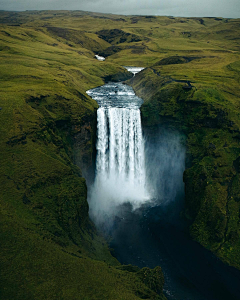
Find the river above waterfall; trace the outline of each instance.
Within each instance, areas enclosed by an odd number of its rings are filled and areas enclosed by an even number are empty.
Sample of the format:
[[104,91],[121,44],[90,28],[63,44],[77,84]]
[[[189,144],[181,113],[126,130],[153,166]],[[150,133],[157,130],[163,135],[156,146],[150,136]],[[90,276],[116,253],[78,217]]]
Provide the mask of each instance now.
[[240,293],[240,271],[225,265],[211,253],[198,244],[191,240],[188,234],[187,226],[181,216],[184,208],[184,191],[183,174],[185,167],[185,153],[184,136],[174,128],[160,127],[153,129],[141,129],[140,107],[143,101],[135,95],[131,87],[121,83],[109,83],[101,87],[88,91],[89,95],[99,103],[98,115],[96,175],[94,184],[89,187],[89,197],[90,215],[97,227],[110,241],[110,247],[113,248],[113,253],[121,263],[153,268],[159,264],[162,268],[165,279],[164,293],[169,300],[238,300]]
[[133,90],[130,86],[120,83],[114,83],[110,82],[102,86],[87,91],[87,94],[92,98],[97,101],[98,105],[101,107],[109,108],[112,107],[123,108],[127,108],[131,109],[132,108],[139,109],[143,102],[143,100],[135,95],[134,91]]

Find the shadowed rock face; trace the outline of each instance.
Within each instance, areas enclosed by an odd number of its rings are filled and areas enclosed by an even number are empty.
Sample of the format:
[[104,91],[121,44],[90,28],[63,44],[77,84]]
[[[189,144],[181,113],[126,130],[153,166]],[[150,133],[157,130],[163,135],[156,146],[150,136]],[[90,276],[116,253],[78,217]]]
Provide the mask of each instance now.
[[[193,89],[189,91],[182,89],[182,85],[177,82],[165,79],[161,74],[152,74],[152,70],[145,70],[131,80],[132,84],[137,94],[145,100],[142,108],[143,124],[154,130],[156,125],[173,122],[187,134],[187,167],[184,173],[185,191],[185,216],[189,223],[189,229],[192,237],[208,249],[212,251],[224,261],[240,269],[239,246],[239,171],[234,166],[239,157],[239,128],[233,121],[238,122],[238,113],[236,109],[229,111],[223,93],[210,87],[206,88]],[[148,76],[152,77],[152,83],[148,81]]]
[[[134,274],[113,267],[117,262],[111,257],[106,245],[88,218],[87,189],[82,173],[85,175],[84,163],[89,167],[93,161],[95,127],[94,122],[96,103],[86,96],[85,90],[104,84],[104,77],[111,81],[114,74],[119,74],[122,65],[149,66],[168,56],[202,56],[202,60],[194,60],[190,64],[160,65],[153,70],[169,78],[163,81],[155,80],[155,74],[148,73],[146,82],[142,86],[150,98],[155,93],[155,100],[161,98],[161,102],[153,100],[142,108],[144,122],[153,125],[163,115],[177,119],[177,125],[188,133],[188,169],[194,163],[197,167],[187,171],[186,176],[188,216],[192,225],[192,235],[208,248],[215,249],[220,257],[237,266],[239,259],[239,155],[239,97],[239,20],[206,18],[189,18],[118,16],[77,11],[38,11],[12,12],[0,11],[0,23],[4,25],[0,33],[1,95],[0,99],[1,159],[0,169],[1,187],[1,241],[1,296],[5,299],[39,299],[56,298],[75,299],[77,295],[83,295],[87,298],[116,299],[157,298],[156,294],[142,284]],[[187,101],[180,82],[178,88],[171,78],[193,82],[194,88],[189,94],[196,93],[196,97],[188,97]],[[116,32],[116,39],[108,39],[111,43],[99,38],[95,31],[110,30],[114,28],[125,28]],[[118,52],[103,63],[94,59],[94,55],[106,50],[108,54]],[[218,114],[219,106],[223,107],[227,115]],[[156,94],[156,88],[162,88],[165,83],[165,89]],[[195,215],[194,207],[200,208]],[[214,200],[208,195],[217,195]],[[75,165],[76,160],[82,168]],[[211,241],[218,241],[213,246]]]

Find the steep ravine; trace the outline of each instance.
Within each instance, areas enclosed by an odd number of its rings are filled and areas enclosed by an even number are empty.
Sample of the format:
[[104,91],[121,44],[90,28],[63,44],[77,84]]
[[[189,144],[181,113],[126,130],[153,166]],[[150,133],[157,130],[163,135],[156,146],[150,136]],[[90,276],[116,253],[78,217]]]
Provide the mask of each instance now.
[[[0,150],[1,154],[0,175],[1,186],[0,191],[0,298],[6,300],[111,299],[162,299],[155,292],[162,293],[163,277],[159,266],[154,270],[137,268],[130,266],[120,266],[118,262],[110,253],[106,243],[89,218],[88,211],[86,178],[88,182],[92,180],[94,168],[95,122],[96,103],[85,94],[86,90],[98,86],[111,79],[126,80],[129,75],[120,65],[148,66],[160,62],[160,66],[146,71],[146,81],[142,86],[146,93],[142,98],[146,99],[162,87],[162,64],[170,63],[164,57],[170,55],[170,62],[179,61],[175,54],[182,55],[180,72],[175,73],[176,79],[191,80],[198,79],[200,83],[211,82],[212,86],[221,86],[230,96],[239,94],[239,52],[238,35],[239,21],[234,19],[151,17],[129,17],[73,11],[52,12],[48,11],[11,12],[1,11],[0,18],[2,29],[0,33],[1,45]],[[239,262],[238,232],[239,156],[237,139],[239,134],[237,113],[233,112],[229,118],[231,131],[219,130],[214,140],[203,140],[201,115],[199,119],[199,135],[186,130],[194,119],[181,122],[185,106],[181,104],[182,110],[177,104],[187,97],[176,97],[173,91],[174,97],[165,101],[163,114],[171,118],[177,112],[174,120],[189,137],[187,169],[196,165],[199,169],[190,169],[191,173],[186,173],[186,184],[189,192],[197,196],[198,189],[204,194],[213,192],[207,190],[208,179],[216,178],[220,186],[220,218],[214,217],[211,223],[201,200],[196,208],[189,196],[187,217],[192,228],[192,235],[203,244],[207,242],[212,247],[212,237],[205,234],[209,229],[219,227],[220,234],[214,251],[233,264]],[[159,123],[158,106],[152,105],[143,106],[144,126]],[[215,156],[218,164],[209,170],[209,159],[199,163],[207,151]],[[181,83],[168,77],[164,81],[166,85],[165,95],[170,95],[171,82],[175,87]],[[211,99],[230,104],[212,90],[210,102],[214,105]],[[95,53],[101,53],[108,58],[103,63],[95,59]],[[192,78],[184,75],[184,66],[190,70]],[[184,34],[186,30],[194,33],[190,39]],[[217,113],[219,120],[225,119],[225,115]],[[208,126],[215,126],[212,120],[207,119]],[[165,72],[169,73],[174,69],[170,66]],[[194,58],[194,65],[186,55]],[[238,104],[237,95],[232,102]],[[200,178],[190,176],[200,173]],[[211,80],[215,73],[217,80]],[[201,220],[204,214],[207,220]],[[192,106],[199,102],[194,100]],[[136,90],[142,91],[139,85]]]
[[129,82],[138,96],[144,99],[144,103],[141,107],[143,126],[154,131],[159,124],[172,123],[187,135],[187,148],[186,169],[184,173],[185,191],[185,209],[184,213],[192,238],[213,252],[225,262],[240,269],[239,210],[240,206],[239,199],[240,190],[239,177],[239,161],[240,154],[238,118],[238,110],[231,110],[231,106],[227,107],[226,100],[219,90],[209,87],[194,87],[187,89],[180,83],[169,77],[167,78],[155,73],[152,67],[138,74]]
[[85,95],[76,90],[71,90],[75,93],[54,90],[48,93],[44,91],[40,94],[21,98],[13,97],[21,102],[21,106],[7,97],[10,104],[3,103],[1,113],[1,130],[8,124],[7,130],[3,130],[0,146],[2,155],[1,174],[2,185],[1,192],[1,216],[0,220],[1,232],[1,253],[0,266],[1,270],[0,299],[40,299],[127,299],[165,299],[155,293],[160,291],[163,284],[163,279],[160,267],[154,270],[123,267],[111,254],[106,243],[89,218],[88,214],[87,191],[86,181],[83,176],[93,163],[93,156],[96,120],[95,108],[97,107],[95,102]]
[[[141,268],[161,266],[165,279],[164,292],[168,299],[175,300],[185,299],[208,300],[237,300],[239,295],[240,272],[232,267],[227,266],[202,246],[192,240],[188,233],[189,221],[184,215],[184,193],[183,174],[185,167],[185,135],[180,131],[180,127],[176,128],[176,123],[168,118],[162,117],[160,125],[144,126],[144,144],[145,162],[142,168],[147,180],[142,186],[148,191],[148,197],[144,198],[144,191],[134,182],[134,197],[130,192],[129,185],[133,182],[126,171],[130,162],[126,154],[132,147],[132,141],[126,129],[132,127],[135,122],[128,123],[128,114],[135,111],[130,109],[138,102],[142,103],[128,86],[122,84],[110,83],[87,92],[99,103],[100,107],[98,111],[98,131],[96,179],[89,196],[90,214],[100,231],[104,233],[110,241],[110,245],[116,258],[123,264],[131,264]],[[137,179],[140,174],[138,170],[133,178]],[[138,169],[137,160],[132,170]],[[187,166],[191,163],[188,157]],[[126,182],[121,180],[123,175]],[[134,203],[141,203],[137,207]],[[129,194],[124,193],[127,189]]]

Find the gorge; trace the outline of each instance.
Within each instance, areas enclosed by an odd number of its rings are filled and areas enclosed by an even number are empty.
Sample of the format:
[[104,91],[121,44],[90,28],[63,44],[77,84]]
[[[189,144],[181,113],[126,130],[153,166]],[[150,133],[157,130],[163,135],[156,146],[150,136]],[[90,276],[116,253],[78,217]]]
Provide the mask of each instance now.
[[125,300],[148,299],[154,300],[181,299],[239,299],[240,242],[240,109],[239,105],[240,85],[239,19],[221,18],[189,18],[166,16],[129,16],[77,11],[36,11],[14,12],[0,11],[0,130],[1,134],[0,195],[0,298],[6,300],[48,300],[102,299]]
[[183,174],[185,167],[186,154],[185,143],[186,137],[182,134],[172,125],[165,125],[159,126],[153,130],[145,127],[143,139],[139,106],[143,103],[134,93],[131,87],[121,83],[110,83],[87,92],[100,106],[97,111],[97,144],[96,175],[94,184],[89,187],[90,192],[88,200],[90,207],[90,215],[97,227],[109,241],[114,255],[122,263],[135,265],[141,268],[161,266],[165,277],[164,293],[169,300],[187,299],[206,300],[237,300],[239,293],[240,272],[226,266],[218,260],[210,253],[193,241],[187,233],[187,223],[181,215],[184,210],[184,193]]

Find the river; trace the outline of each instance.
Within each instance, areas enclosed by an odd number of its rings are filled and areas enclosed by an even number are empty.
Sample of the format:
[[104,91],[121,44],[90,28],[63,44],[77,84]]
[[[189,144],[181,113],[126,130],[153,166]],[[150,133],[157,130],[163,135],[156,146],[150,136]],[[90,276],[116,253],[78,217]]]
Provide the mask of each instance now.
[[88,91],[89,95],[98,102],[98,129],[96,171],[95,183],[90,187],[89,199],[90,215],[96,225],[107,237],[111,237],[110,244],[114,255],[121,263],[153,268],[158,265],[162,267],[165,279],[164,293],[169,300],[240,300],[240,272],[235,269],[224,264],[210,252],[190,239],[182,214],[184,207],[184,185],[182,177],[185,166],[185,153],[184,136],[175,129],[159,127],[154,133],[141,127],[140,108],[143,101],[134,94],[132,88],[122,83],[109,83],[101,87]]

